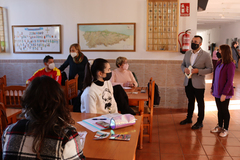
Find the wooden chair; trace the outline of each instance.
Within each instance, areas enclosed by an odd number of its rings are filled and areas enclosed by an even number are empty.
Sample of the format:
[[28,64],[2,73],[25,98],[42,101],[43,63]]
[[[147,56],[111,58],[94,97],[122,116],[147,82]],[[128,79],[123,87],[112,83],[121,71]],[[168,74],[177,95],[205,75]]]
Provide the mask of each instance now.
[[7,86],[6,79],[6,75],[2,76],[4,77],[0,77],[0,89],[3,90],[3,87],[6,86]]
[[4,103],[3,98],[3,90],[0,90],[0,102]]
[[[66,99],[69,104],[69,101],[78,96],[78,76],[79,78],[78,74],[77,74],[74,79],[68,80],[65,81],[65,89],[64,89],[65,91]],[[71,105],[69,105],[70,111],[73,111],[73,106]]]
[[[0,133],[2,137],[3,132],[7,126],[8,125],[8,121],[7,118],[4,104],[0,102],[0,121],[1,119],[0,128]],[[0,145],[0,149],[1,155],[2,157],[2,145]],[[0,144],[2,144],[1,138],[0,140]]]
[[24,91],[26,88],[26,86],[5,86],[7,87],[3,87],[3,94],[4,104],[6,108],[22,108],[21,103],[21,96],[22,96]]
[[[149,137],[149,142],[153,141],[152,140],[152,132],[153,116],[154,99],[155,85],[155,81],[152,80],[152,78],[150,78],[148,90],[148,104],[145,108],[144,106],[143,121],[143,129],[148,129],[144,131],[143,136],[144,137]],[[140,115],[138,107],[134,107],[133,110],[137,113],[135,114]]]

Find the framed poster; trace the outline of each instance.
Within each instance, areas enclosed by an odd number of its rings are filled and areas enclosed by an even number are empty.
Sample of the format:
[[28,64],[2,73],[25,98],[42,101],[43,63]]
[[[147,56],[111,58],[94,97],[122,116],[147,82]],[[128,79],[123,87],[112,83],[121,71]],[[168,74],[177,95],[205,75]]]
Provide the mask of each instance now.
[[81,51],[95,51],[102,52],[100,51],[130,52],[135,52],[135,41],[136,37],[135,32],[136,32],[135,23],[91,23],[87,24],[77,24],[78,34],[78,42],[81,48]]
[[16,26],[12,26],[12,32],[13,48],[13,52],[16,53],[61,53],[61,25],[21,25]]

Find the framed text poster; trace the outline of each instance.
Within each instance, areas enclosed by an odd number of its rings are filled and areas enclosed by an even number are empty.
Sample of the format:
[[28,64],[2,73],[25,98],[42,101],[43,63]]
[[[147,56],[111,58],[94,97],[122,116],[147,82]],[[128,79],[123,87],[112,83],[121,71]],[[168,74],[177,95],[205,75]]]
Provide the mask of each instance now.
[[78,31],[78,42],[81,48],[81,51],[112,51],[119,52],[117,51],[126,52],[134,52],[135,50],[135,23],[91,23],[87,24],[79,24],[77,25]]
[[61,53],[61,25],[27,25],[29,26],[23,25],[25,26],[12,26],[12,32],[13,48],[13,52],[16,53]]

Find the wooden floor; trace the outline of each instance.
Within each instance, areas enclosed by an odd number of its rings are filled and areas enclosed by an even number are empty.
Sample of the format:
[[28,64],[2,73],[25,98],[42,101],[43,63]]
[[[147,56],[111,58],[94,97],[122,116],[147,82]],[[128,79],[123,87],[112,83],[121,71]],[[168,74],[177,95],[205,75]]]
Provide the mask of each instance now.
[[[154,109],[153,138],[153,143],[148,143],[147,139],[144,138],[143,149],[137,151],[136,159],[139,160],[147,159],[148,160],[240,160],[240,69],[236,70],[234,79],[235,93],[234,97],[230,101],[230,117],[229,134],[226,138],[221,138],[216,134],[210,133],[210,129],[216,126],[217,122],[217,109],[215,104],[214,97],[210,94],[211,82],[212,75],[208,75],[206,78],[205,103],[205,118],[203,124],[203,128],[198,130],[191,130],[191,124],[183,125],[183,126],[179,124],[180,121],[186,118],[186,110]],[[197,108],[195,108],[195,113],[193,119],[193,124],[195,123],[197,118],[196,113]]]

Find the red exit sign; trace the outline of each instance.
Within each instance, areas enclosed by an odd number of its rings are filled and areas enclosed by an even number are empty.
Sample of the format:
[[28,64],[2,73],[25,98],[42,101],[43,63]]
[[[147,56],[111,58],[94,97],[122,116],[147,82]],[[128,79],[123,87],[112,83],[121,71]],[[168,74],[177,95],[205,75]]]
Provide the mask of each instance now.
[[190,16],[190,3],[181,3],[180,6],[180,16]]

